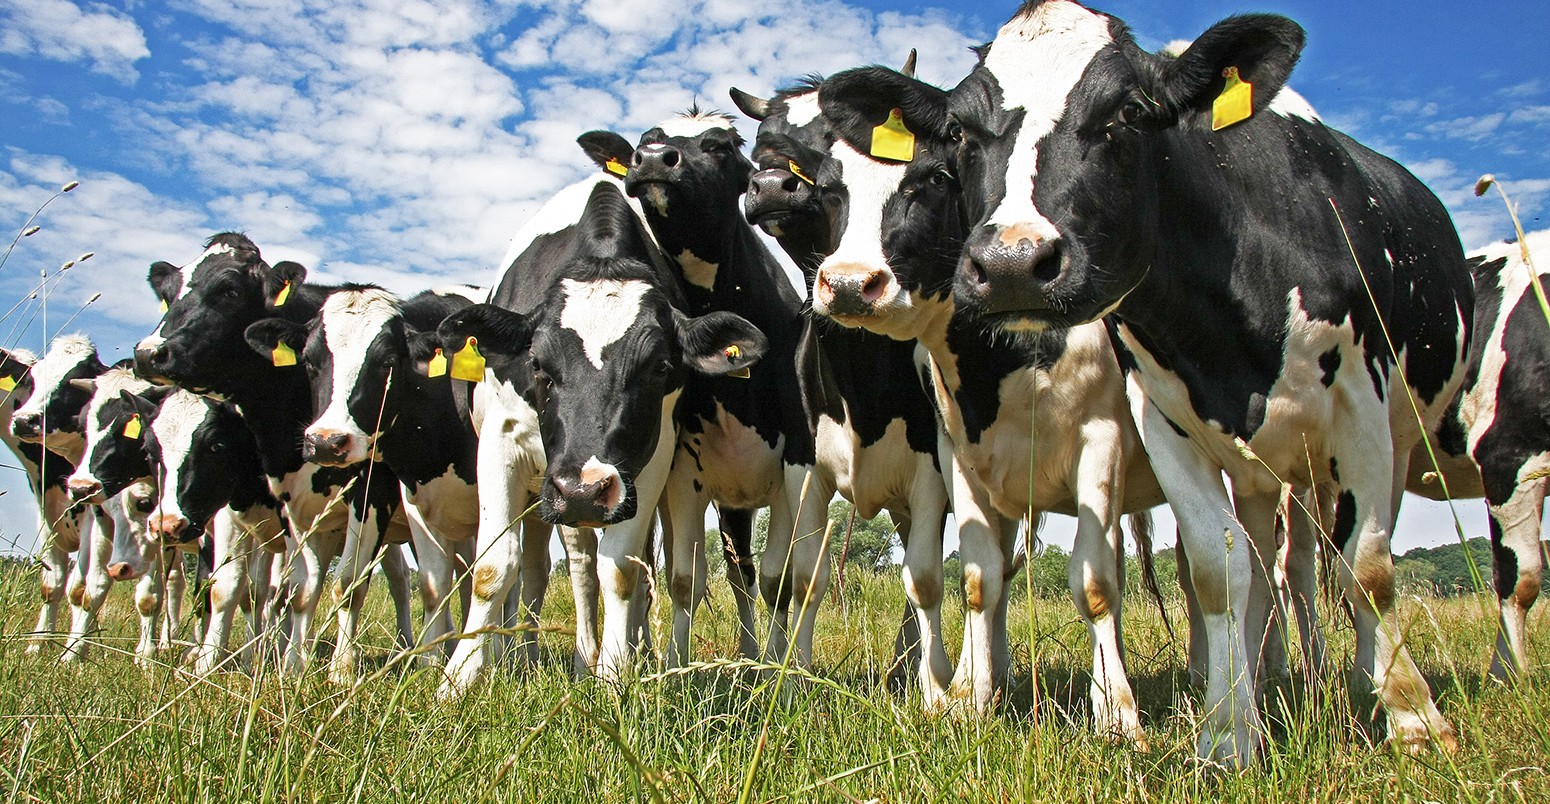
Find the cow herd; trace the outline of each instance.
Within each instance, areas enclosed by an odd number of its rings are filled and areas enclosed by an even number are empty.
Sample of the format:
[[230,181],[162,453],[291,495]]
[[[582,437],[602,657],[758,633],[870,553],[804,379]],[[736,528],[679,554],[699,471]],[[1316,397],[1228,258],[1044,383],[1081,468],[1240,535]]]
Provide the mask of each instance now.
[[[1326,662],[1313,614],[1316,551],[1333,563],[1357,630],[1352,686],[1382,703],[1389,737],[1411,749],[1456,742],[1401,638],[1389,538],[1403,491],[1487,499],[1502,621],[1492,672],[1508,679],[1525,667],[1524,619],[1540,588],[1538,534],[1550,430],[1538,379],[1550,364],[1550,332],[1531,292],[1525,247],[1496,247],[1467,260],[1442,204],[1403,168],[1328,127],[1286,83],[1304,41],[1300,26],[1260,14],[1223,20],[1179,53],[1143,52],[1122,22],[1067,0],[1030,0],[984,48],[973,72],[949,92],[884,67],[857,68],[760,97],[732,89],[735,106],[759,124],[749,157],[730,116],[695,110],[646,131],[635,143],[601,130],[578,138],[596,173],[556,194],[516,235],[489,290],[450,286],[402,299],[374,286],[319,286],[294,262],[267,263],[245,235],[218,233],[192,263],[152,265],[149,280],[166,313],[125,364],[104,367],[87,337],[61,336],[43,356],[3,354],[4,438],[29,470],[46,536],[37,640],[53,630],[67,589],[73,615],[63,657],[80,658],[110,583],[140,577],[141,660],[150,660],[163,608],[176,620],[183,550],[200,552],[211,581],[193,671],[228,667],[227,643],[239,608],[294,674],[313,660],[324,592],[338,611],[330,678],[353,681],[365,584],[380,563],[396,604],[398,641],[445,671],[441,697],[463,695],[504,651],[531,660],[555,527],[566,549],[577,607],[575,671],[618,679],[645,651],[659,531],[672,616],[667,665],[687,663],[694,616],[706,593],[705,511],[716,506],[744,656],[812,663],[815,617],[830,577],[828,503],[838,492],[867,519],[886,509],[903,537],[906,611],[896,649],[927,709],[990,711],[1011,681],[1006,615],[1018,541],[1046,511],[1077,518],[1068,583],[1092,642],[1091,718],[1096,731],[1145,745],[1120,628],[1126,515],[1144,555],[1150,551],[1150,508],[1167,502],[1176,517],[1191,619],[1191,667],[1205,684],[1198,754],[1234,765],[1251,762],[1265,734],[1255,701],[1263,648],[1295,611],[1311,672]],[[955,666],[943,639],[943,529],[951,513],[963,561],[964,637]],[[752,226],[772,235],[806,277],[805,301]],[[405,542],[412,547],[425,622],[410,623]],[[753,555],[754,513],[769,509],[768,544]]]

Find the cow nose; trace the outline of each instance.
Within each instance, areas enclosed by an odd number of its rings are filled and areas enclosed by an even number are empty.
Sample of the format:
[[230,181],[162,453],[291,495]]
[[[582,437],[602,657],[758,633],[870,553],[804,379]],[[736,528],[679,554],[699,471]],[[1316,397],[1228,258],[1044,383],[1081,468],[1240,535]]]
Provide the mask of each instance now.
[[68,493],[72,499],[77,502],[90,501],[99,496],[103,490],[103,485],[95,479],[70,478],[67,482]]
[[890,288],[892,272],[885,268],[878,268],[856,263],[841,263],[821,266],[816,279],[816,307],[819,313],[830,315],[868,315],[874,313],[879,305],[884,302]]
[[327,466],[344,465],[347,461],[352,449],[352,437],[348,433],[326,430],[306,433],[303,444],[303,457],[310,462]]
[[12,432],[16,437],[24,440],[35,441],[41,437],[41,415],[33,413],[17,414],[13,417],[11,425]]
[[1049,289],[1062,275],[1062,245],[1059,237],[1043,237],[1016,227],[981,227],[969,237],[956,277],[955,292],[960,298],[988,313],[1050,309]]
[[613,521],[623,501],[624,493],[623,479],[616,467],[593,460],[588,462],[576,476],[557,474],[551,476],[549,481],[553,491],[549,501],[550,516],[560,524],[598,527]]
[[782,169],[767,169],[756,172],[751,178],[745,197],[745,216],[749,222],[757,225],[761,217],[777,213],[791,211],[809,203],[812,197],[813,186],[802,180],[790,171]]
[[652,143],[637,148],[632,157],[632,170],[645,171],[641,178],[652,178],[651,174],[666,174],[671,172],[683,162],[682,152],[677,148],[666,144]]
[[187,528],[189,524],[188,520],[175,514],[152,515],[148,521],[148,529],[153,536],[162,542],[176,541]]
[[127,562],[118,562],[109,565],[107,568],[107,573],[113,580],[122,582],[134,579],[138,574],[133,566]]

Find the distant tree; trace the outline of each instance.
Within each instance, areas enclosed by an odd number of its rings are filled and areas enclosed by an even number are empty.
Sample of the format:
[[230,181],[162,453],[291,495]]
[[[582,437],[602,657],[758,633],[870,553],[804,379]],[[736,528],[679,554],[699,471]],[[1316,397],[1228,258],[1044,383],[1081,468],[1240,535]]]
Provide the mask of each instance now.
[[847,567],[879,573],[889,570],[894,566],[893,549],[901,543],[895,526],[886,512],[870,520],[863,520],[857,517],[852,525],[853,505],[842,499],[837,499],[829,506],[828,516],[835,526],[830,538],[832,551],[836,556],[845,550]]

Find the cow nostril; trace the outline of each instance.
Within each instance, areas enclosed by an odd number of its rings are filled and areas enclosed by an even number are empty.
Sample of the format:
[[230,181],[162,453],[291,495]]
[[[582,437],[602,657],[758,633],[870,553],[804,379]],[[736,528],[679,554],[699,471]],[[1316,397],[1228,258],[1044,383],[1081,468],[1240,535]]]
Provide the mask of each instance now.
[[888,284],[887,276],[879,270],[868,277],[862,288],[862,298],[868,302],[876,302],[881,298]]
[[1035,247],[1035,261],[1033,267],[1032,275],[1035,281],[1041,284],[1048,284],[1055,281],[1059,277],[1061,270],[1061,251],[1058,242],[1044,241]]
[[642,157],[641,153],[637,149],[632,155],[632,165],[638,167],[642,164]]
[[676,166],[679,162],[679,153],[675,150],[668,150],[663,154],[662,161],[665,166],[671,168]]
[[781,184],[782,190],[788,193],[796,193],[799,188],[799,179],[793,175],[784,180]]

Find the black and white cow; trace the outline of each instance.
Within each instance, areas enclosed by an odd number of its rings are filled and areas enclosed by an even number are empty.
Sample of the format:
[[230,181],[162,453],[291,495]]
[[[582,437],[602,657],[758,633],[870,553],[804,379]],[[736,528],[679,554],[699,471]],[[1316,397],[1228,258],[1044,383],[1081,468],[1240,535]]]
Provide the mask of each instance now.
[[1323,125],[1307,107],[1277,98],[1305,41],[1301,27],[1279,16],[1231,17],[1208,30],[1174,60],[1141,51],[1122,22],[1067,0],[1034,0],[1002,27],[972,74],[952,91],[949,104],[932,103],[916,124],[959,141],[956,165],[973,225],[955,282],[956,299],[1001,330],[1048,330],[1112,315],[1126,358],[1134,415],[1191,557],[1191,575],[1209,633],[1210,664],[1199,754],[1235,763],[1251,762],[1262,733],[1252,687],[1261,619],[1250,614],[1251,553],[1269,554],[1281,484],[1320,485],[1335,509],[1331,539],[1341,555],[1339,575],[1357,619],[1357,687],[1374,689],[1386,709],[1389,736],[1410,748],[1456,745],[1451,728],[1432,703],[1428,685],[1404,647],[1396,614],[1390,534],[1411,448],[1440,416],[1461,382],[1473,315],[1472,289],[1457,238],[1440,202],[1404,169]]
[[596,672],[604,678],[617,678],[630,660],[641,632],[630,611],[648,596],[652,567],[645,561],[652,521],[678,441],[673,411],[690,372],[725,374],[753,364],[763,353],[766,339],[744,319],[728,313],[688,316],[679,283],[617,179],[602,174],[562,190],[518,233],[504,262],[507,267],[488,304],[475,305],[448,318],[440,328],[445,353],[466,358],[477,348],[488,362],[474,402],[479,422],[480,520],[473,600],[465,638],[451,658],[441,697],[463,693],[483,671],[485,630],[522,564],[522,546],[512,530],[536,490],[540,515],[556,524],[605,528],[597,546],[604,618]]
[[[910,605],[896,648],[910,653],[894,670],[914,669],[927,708],[942,705],[952,671],[941,638],[942,568],[942,533],[948,494],[938,462],[938,422],[917,368],[914,343],[837,325],[826,318],[805,315],[798,367],[817,439],[815,472],[807,502],[825,504],[835,490],[856,507],[859,516],[871,518],[886,507],[904,543],[904,586]],[[802,270],[810,288],[821,262],[838,247],[846,205],[843,188],[808,181],[826,158],[832,131],[817,109],[817,82],[808,82],[764,100],[733,89],[733,99],[744,113],[760,121],[752,156],[759,170],[750,177],[744,204],[747,219],[771,233]]]
[[32,394],[34,386],[31,370],[38,358],[26,350],[0,350],[0,438],[16,457],[25,472],[38,509],[38,525],[41,607],[34,634],[26,649],[27,654],[39,653],[46,635],[56,631],[59,608],[66,596],[66,588],[73,561],[72,555],[80,546],[82,520],[80,508],[74,506],[64,485],[75,466],[62,457],[46,451],[41,444],[22,440],[12,431],[11,420],[15,412]]
[[[1041,511],[1075,514],[1078,526],[1069,573],[1072,594],[1091,632],[1094,663],[1092,696],[1096,729],[1144,743],[1134,696],[1124,670],[1120,617],[1124,550],[1120,513],[1144,511],[1162,500],[1125,405],[1122,376],[1103,325],[1096,324],[1034,336],[993,337],[975,320],[956,315],[949,290],[965,231],[944,142],[921,141],[895,159],[868,154],[873,129],[916,93],[942,105],[946,93],[890,70],[866,67],[832,76],[799,102],[833,134],[779,160],[812,159],[796,166],[809,174],[820,193],[836,196],[838,244],[815,272],[813,310],[845,325],[920,344],[930,358],[922,367],[944,429],[941,462],[950,468],[953,507],[960,531],[969,617],[964,648],[950,694],[978,708],[989,707],[1006,672],[1006,577],[1019,521],[1035,526]],[[1149,548],[1147,530],[1136,533],[1144,554]],[[908,126],[914,108],[906,108],[902,118]]]
[[153,264],[148,281],[168,308],[158,328],[136,346],[136,369],[144,378],[218,396],[233,403],[256,438],[261,462],[272,491],[284,507],[289,526],[289,563],[293,582],[291,637],[283,667],[291,673],[303,670],[314,648],[314,621],[328,565],[337,556],[341,560],[332,593],[337,605],[338,637],[329,670],[332,679],[346,683],[355,677],[357,624],[371,570],[380,556],[395,600],[400,644],[407,646],[412,639],[401,544],[409,539],[407,522],[394,520],[401,505],[397,481],[387,467],[373,462],[361,467],[332,470],[302,460],[303,431],[312,421],[312,393],[306,372],[292,356],[260,357],[245,341],[245,329],[260,318],[278,316],[301,323],[312,319],[335,288],[304,284],[305,268],[291,261],[269,266],[248,238],[225,233],[212,237],[200,258],[182,268],[163,262]]
[[720,311],[742,316],[762,332],[770,345],[758,369],[743,377],[691,374],[679,403],[680,443],[665,493],[672,524],[669,590],[675,616],[669,664],[688,661],[692,617],[706,590],[703,518],[707,505],[716,504],[723,520],[728,573],[740,619],[740,647],[745,656],[757,655],[752,608],[754,575],[751,552],[753,510],[770,506],[769,540],[760,569],[760,587],[773,618],[765,658],[778,662],[784,659],[794,603],[797,609],[796,662],[811,662],[812,627],[828,581],[828,559],[823,547],[828,503],[835,491],[806,481],[816,461],[812,431],[805,415],[796,358],[803,332],[802,302],[778,261],[744,219],[739,201],[754,167],[740,151],[743,141],[728,116],[696,109],[662,123],[643,133],[635,148],[613,132],[591,132],[580,137],[581,146],[600,166],[629,164],[624,187],[639,201],[652,232],[679,272],[688,311],[700,315]]
[[257,443],[238,412],[230,405],[177,388],[158,404],[139,396],[130,399],[141,417],[145,449],[154,468],[159,494],[154,500],[147,529],[156,545],[184,545],[203,540],[210,545],[209,619],[193,657],[194,672],[206,674],[221,666],[237,608],[247,609],[255,638],[278,628],[280,617],[270,608],[280,594],[275,561],[285,550],[285,525],[279,503],[271,492],[259,458]]
[[[414,541],[426,625],[419,636],[422,645],[438,641],[452,630],[449,602],[455,573],[462,578],[471,562],[478,517],[476,479],[477,437],[468,417],[459,411],[447,376],[427,376],[427,364],[440,352],[435,330],[442,320],[486,295],[479,289],[462,286],[424,292],[404,300],[373,286],[347,286],[329,296],[312,322],[301,324],[281,318],[264,319],[247,328],[247,341],[264,356],[283,344],[299,355],[311,377],[314,419],[303,433],[303,457],[322,466],[356,466],[376,454],[398,478]],[[536,613],[544,592],[542,578],[522,588],[539,596],[528,608]],[[545,579],[549,573],[546,532],[539,558]],[[428,661],[445,654],[426,653]]]
[[1539,595],[1544,560],[1540,537],[1546,471],[1550,466],[1550,402],[1544,399],[1542,378],[1550,371],[1550,327],[1533,291],[1525,252],[1550,253],[1550,230],[1531,233],[1522,243],[1499,243],[1469,254],[1476,296],[1475,313],[1476,333],[1461,393],[1440,424],[1433,442],[1447,488],[1429,476],[1437,470],[1424,450],[1413,452],[1408,490],[1435,499],[1485,497],[1489,514],[1495,587],[1500,603],[1498,638],[1490,668],[1493,677],[1511,681],[1528,668],[1527,615]]

